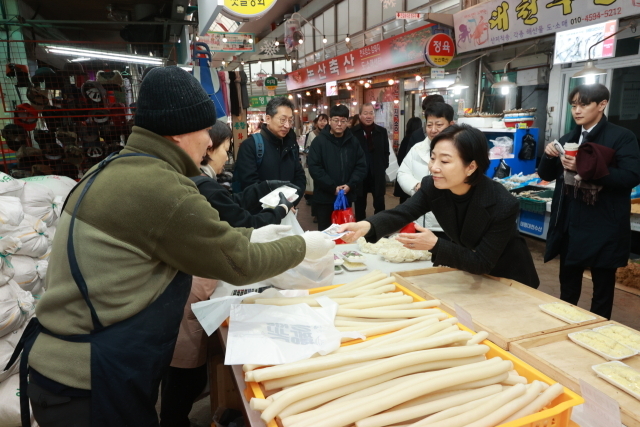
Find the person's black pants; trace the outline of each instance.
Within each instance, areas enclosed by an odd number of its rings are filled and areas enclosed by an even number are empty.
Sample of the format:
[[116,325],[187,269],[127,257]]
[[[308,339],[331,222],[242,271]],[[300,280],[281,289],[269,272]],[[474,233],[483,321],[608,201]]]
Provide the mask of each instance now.
[[333,204],[324,204],[314,203],[315,210],[316,216],[318,220],[318,230],[322,231],[326,229],[331,226],[332,222],[331,217],[334,209]]
[[385,198],[384,194],[377,197],[372,191],[367,191],[365,190],[363,194],[358,196],[357,200],[355,202],[355,213],[356,221],[361,221],[366,219],[367,197],[369,192],[371,192],[373,196],[373,200],[374,214],[378,213],[385,210]]
[[[616,268],[593,268],[592,266],[591,270],[593,286],[593,295],[590,311],[605,318],[610,319],[614,300],[615,282]],[[564,237],[560,260],[560,270],[559,277],[561,292],[560,299],[576,306],[580,298],[584,271],[586,267],[580,266],[567,266],[565,262],[568,244],[568,237]]]
[[34,418],[41,427],[90,427],[91,423],[91,397],[71,397],[59,394],[52,393],[36,384],[32,379],[28,385],[27,392],[30,400]]
[[160,423],[160,427],[190,427],[190,421],[188,417],[195,400],[202,392],[206,386],[207,382],[207,365],[205,364],[199,367],[190,369],[170,367],[162,379],[161,388],[161,400]]

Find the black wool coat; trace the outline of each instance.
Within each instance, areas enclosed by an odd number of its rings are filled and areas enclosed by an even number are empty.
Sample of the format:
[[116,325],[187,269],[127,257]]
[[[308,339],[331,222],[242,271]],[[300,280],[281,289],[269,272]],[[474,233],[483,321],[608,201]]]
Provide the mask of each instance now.
[[[236,194],[232,194],[223,186],[218,183],[216,179],[205,176],[199,176],[191,178],[198,187],[200,194],[206,197],[212,207],[218,211],[221,221],[225,221],[234,227],[258,228],[271,224],[280,224],[286,213],[284,209],[280,206],[273,209],[268,208],[262,209],[259,199],[269,194],[271,190],[266,182],[251,185],[240,193]],[[256,211],[259,213],[251,214]]]
[[393,209],[379,213],[368,219],[372,226],[371,231],[364,237],[369,241],[375,241],[398,230],[428,212],[432,211],[443,230],[452,241],[440,239],[432,252],[432,260],[435,266],[446,266],[466,271],[473,274],[484,274],[511,279],[534,288],[538,287],[540,282],[529,250],[525,241],[518,231],[516,222],[519,211],[519,201],[500,184],[483,175],[476,187],[464,219],[462,229],[458,228],[455,205],[450,190],[438,190],[433,183],[433,177],[427,176],[422,180],[420,190],[404,203]]
[[[604,117],[588,135],[586,141],[605,146],[615,150],[615,166],[609,166],[609,175],[590,182],[603,186],[598,195],[598,199],[592,206],[585,203],[579,190],[577,199],[572,188],[567,189],[564,182],[564,169],[559,158],[543,156],[539,166],[538,173],[541,178],[548,181],[556,180],[544,261],[549,261],[561,253],[563,238],[569,239],[565,261],[566,265],[600,268],[619,268],[627,265],[630,249],[630,195],[632,188],[640,183],[640,151],[637,139],[632,131],[611,123]],[[578,143],[582,130],[582,126],[578,126],[558,141],[563,145],[569,142]]]
[[234,173],[234,180],[240,183],[242,190],[253,184],[268,180],[279,180],[288,181],[300,188],[297,193],[302,197],[306,186],[306,176],[299,158],[299,148],[294,130],[290,130],[283,140],[279,138],[268,130],[264,123],[260,132],[264,143],[264,153],[260,167],[257,166],[257,160],[256,147],[253,135],[243,141],[238,151]]
[[[373,177],[373,194],[377,196],[384,196],[386,189],[386,170],[389,166],[390,146],[387,130],[379,125],[374,124],[374,129],[372,133],[373,145],[373,151],[367,156],[369,149],[364,132],[360,124],[350,130],[358,140],[367,159],[367,166]],[[362,195],[364,187],[360,185],[358,195]]]
[[335,191],[336,187],[347,184],[350,188],[347,197],[350,203],[357,199],[357,191],[367,174],[367,166],[365,156],[358,140],[353,135],[350,129],[346,129],[342,138],[336,138],[330,131],[330,126],[326,126],[314,140],[310,147],[307,162],[309,172],[314,182],[314,189],[313,202],[319,204],[333,204],[336,198]]

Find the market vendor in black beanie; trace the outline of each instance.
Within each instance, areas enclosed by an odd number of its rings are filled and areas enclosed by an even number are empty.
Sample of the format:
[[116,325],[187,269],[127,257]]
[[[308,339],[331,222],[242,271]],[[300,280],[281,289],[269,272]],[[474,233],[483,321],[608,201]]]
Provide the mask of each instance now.
[[35,317],[30,321],[12,359],[16,359],[23,349],[20,373],[22,425],[30,426],[29,399],[39,426],[159,426],[155,407],[160,380],[171,362],[179,326],[194,274],[203,279],[218,279],[236,285],[250,284],[275,276],[299,264],[305,257],[315,259],[323,256],[335,245],[320,233],[286,237],[269,243],[251,244],[252,228],[233,228],[219,216],[189,177],[200,175],[197,166],[211,142],[207,131],[217,120],[213,103],[194,77],[176,66],[152,69],[141,84],[134,128],[124,149],[91,169],[69,197],[61,216],[52,246],[46,283],[47,290],[38,303]]

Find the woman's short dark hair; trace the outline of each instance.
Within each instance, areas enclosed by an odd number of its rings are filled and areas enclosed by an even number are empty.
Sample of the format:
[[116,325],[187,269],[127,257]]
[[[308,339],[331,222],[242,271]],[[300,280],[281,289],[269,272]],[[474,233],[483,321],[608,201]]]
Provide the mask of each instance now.
[[414,132],[422,127],[422,121],[419,117],[414,117],[410,119],[407,122],[405,129],[405,134],[406,136],[410,136]]
[[201,165],[207,165],[211,159],[209,153],[214,151],[223,144],[225,140],[232,138],[232,132],[229,126],[221,121],[218,120],[211,128],[208,132],[212,142],[212,147],[208,148],[206,153],[202,161],[201,160]]
[[457,150],[460,157],[466,167],[474,160],[477,165],[477,169],[469,176],[465,182],[473,186],[478,184],[487,170],[490,164],[489,155],[489,150],[486,138],[481,131],[468,125],[464,124],[460,125],[454,124],[444,130],[431,140],[430,150],[433,151],[438,142],[446,140],[451,141]]
[[314,124],[317,124],[320,119],[323,118],[324,118],[325,121],[329,121],[329,116],[328,118],[327,114],[322,113],[317,116],[316,117],[313,121]]
[[360,124],[360,118],[359,114],[356,114],[350,118],[350,127],[354,127]]
[[598,104],[605,100],[609,101],[610,97],[610,93],[607,87],[601,84],[584,84],[574,88],[570,93],[568,97],[569,103],[572,103],[577,93],[578,95],[579,103],[586,105],[596,102]]

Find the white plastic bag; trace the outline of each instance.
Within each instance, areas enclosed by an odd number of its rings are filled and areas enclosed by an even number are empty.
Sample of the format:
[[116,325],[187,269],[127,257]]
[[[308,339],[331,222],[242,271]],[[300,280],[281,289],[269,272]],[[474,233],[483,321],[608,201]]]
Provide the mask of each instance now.
[[[328,286],[332,284],[335,273],[333,253],[329,251],[323,258],[313,260],[306,258],[297,266],[284,272],[277,276],[265,280],[260,283],[276,286],[275,287],[281,289],[309,289],[319,287]],[[282,220],[281,225],[292,225],[291,235],[300,235],[305,234],[293,213],[289,212],[286,217]],[[267,240],[261,242],[252,240],[255,243],[265,243]]]
[[55,196],[53,192],[47,187],[36,183],[27,183],[24,187],[21,196],[22,205],[25,213],[33,216],[44,221],[47,226],[56,225],[57,221],[60,216],[62,207],[64,200],[61,196]]
[[25,185],[25,181],[18,180],[4,173],[0,172],[0,196],[7,196],[20,197],[22,190]]
[[289,202],[293,202],[298,199],[297,192],[294,188],[287,186],[282,186],[274,190],[259,200],[264,206],[271,207],[276,207],[280,202],[279,192],[282,192]]
[[60,196],[64,201],[70,192],[75,186],[77,182],[69,177],[53,175],[45,175],[43,176],[37,176],[24,178],[21,180],[30,183],[34,183],[45,186],[50,189],[54,196]]
[[0,286],[5,285],[8,281],[14,277],[15,273],[11,259],[13,254],[20,249],[22,244],[20,239],[12,237],[0,237]]
[[36,258],[40,258],[46,254],[50,246],[46,224],[41,220],[26,213],[23,220],[20,225],[9,229],[6,234],[9,237],[15,237],[21,240],[23,246],[15,253],[18,255],[24,255]]
[[319,297],[317,300],[323,308],[315,310],[305,303],[286,306],[276,306],[257,304],[235,304],[231,306],[229,329],[225,360],[225,365],[250,364],[275,365],[307,359],[316,353],[324,355],[336,350],[340,345],[342,337],[365,338],[359,332],[339,332],[334,325],[335,315],[339,305],[326,297]]
[[3,230],[5,226],[18,226],[23,219],[24,214],[21,201],[18,197],[6,196],[0,196],[0,235],[4,234]]
[[22,290],[15,281],[11,280],[6,285],[0,286],[0,337],[4,336],[14,331],[23,325],[25,321],[33,315],[35,307],[34,300],[30,292]]
[[399,167],[396,155],[393,149],[393,143],[391,139],[389,139],[390,150],[389,161],[389,165],[385,172],[388,182],[392,182],[392,181],[396,180],[397,174]]

